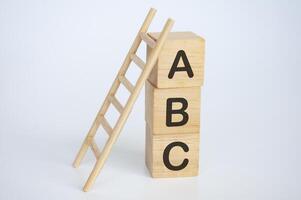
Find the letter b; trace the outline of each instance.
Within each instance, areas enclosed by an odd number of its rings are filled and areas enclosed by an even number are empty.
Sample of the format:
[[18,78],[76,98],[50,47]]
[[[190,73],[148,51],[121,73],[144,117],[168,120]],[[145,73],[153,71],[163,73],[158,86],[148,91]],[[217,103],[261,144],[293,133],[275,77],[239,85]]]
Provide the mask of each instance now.
[[[186,99],[184,98],[169,98],[167,99],[166,116],[166,126],[169,127],[177,126],[181,126],[185,125],[188,121],[189,117],[188,113],[184,111],[188,108],[188,103]],[[172,115],[175,114],[181,114],[183,117],[181,121],[173,122],[172,119]],[[182,105],[182,107],[181,108],[176,110],[172,109],[172,104],[174,103],[181,103]]]

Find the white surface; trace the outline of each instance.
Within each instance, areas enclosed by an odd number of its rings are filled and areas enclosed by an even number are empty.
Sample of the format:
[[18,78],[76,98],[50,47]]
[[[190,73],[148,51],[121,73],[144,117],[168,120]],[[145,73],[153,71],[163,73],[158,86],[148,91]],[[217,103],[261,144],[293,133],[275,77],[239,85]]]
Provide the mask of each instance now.
[[[268,1],[256,0],[243,3],[239,1],[70,1],[17,1],[1,0],[0,6],[0,200],[25,199],[132,199],[269,199],[300,199],[300,124],[300,60],[300,1]],[[206,38],[206,80],[202,92],[202,123],[200,163],[200,175],[195,178],[171,179],[152,179],[147,172],[144,162],[144,96],[142,92],[126,125],[95,185],[89,193],[83,193],[81,189],[94,163],[94,159],[90,151],[80,169],[72,169],[71,164],[86,133],[144,17],[150,6],[157,8],[158,12],[151,30],[156,31],[160,30],[166,18],[170,16],[176,21],[174,31],[192,31]],[[140,56],[145,57],[144,45]]]

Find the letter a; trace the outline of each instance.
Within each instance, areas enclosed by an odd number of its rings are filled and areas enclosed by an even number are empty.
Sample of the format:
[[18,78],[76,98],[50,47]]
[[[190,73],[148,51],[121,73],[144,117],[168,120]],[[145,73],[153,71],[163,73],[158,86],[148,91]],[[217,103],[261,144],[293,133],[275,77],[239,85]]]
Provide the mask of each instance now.
[[[176,71],[186,71],[190,79],[191,78],[194,76],[192,69],[188,60],[186,54],[184,50],[179,50],[181,51],[178,51],[174,61],[168,75],[169,80],[170,79],[172,79]],[[180,59],[181,58],[182,58],[184,65],[184,67],[178,67],[178,66]]]

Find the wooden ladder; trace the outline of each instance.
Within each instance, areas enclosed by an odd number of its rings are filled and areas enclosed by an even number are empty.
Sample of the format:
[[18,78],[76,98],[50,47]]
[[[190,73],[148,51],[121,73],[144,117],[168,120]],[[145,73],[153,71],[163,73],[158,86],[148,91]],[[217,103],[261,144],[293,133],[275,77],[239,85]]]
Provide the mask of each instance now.
[[[156,42],[146,33],[156,12],[156,9],[151,8],[146,17],[119,71],[97,115],[81,147],[74,161],[73,166],[77,168],[80,164],[89,147],[90,146],[96,157],[97,161],[90,175],[83,188],[84,191],[88,191],[95,181],[106,160],[126,121],[138,96],[140,91],[149,75],[156,61],[168,34],[172,27],[174,22],[172,19],[168,19],[160,35],[159,39]],[[127,70],[131,62],[132,61],[142,69],[142,71],[135,85],[132,85],[130,81],[125,76]],[[153,49],[152,53],[146,63],[135,54],[142,40]],[[109,136],[101,153],[95,141],[94,137],[101,124]],[[114,127],[112,128],[105,117],[105,114],[111,104],[116,107],[120,114],[118,119]],[[121,83],[123,84],[131,93],[124,107],[118,100],[115,95]]]

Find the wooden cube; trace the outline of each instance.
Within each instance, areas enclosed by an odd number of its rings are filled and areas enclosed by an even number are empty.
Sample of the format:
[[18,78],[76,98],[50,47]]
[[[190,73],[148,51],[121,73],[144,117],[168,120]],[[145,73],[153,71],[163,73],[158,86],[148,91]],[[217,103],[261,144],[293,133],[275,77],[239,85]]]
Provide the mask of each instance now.
[[155,87],[147,81],[146,83],[145,96],[145,118],[150,127],[154,132],[154,134],[158,134],[179,133],[183,134],[188,133],[198,133],[200,128],[200,87],[175,88],[159,89]]
[[[205,43],[204,39],[191,32],[170,32],[168,37],[161,51],[156,64],[153,69],[148,79],[155,87],[160,88],[165,88],[188,87],[199,86],[203,85],[204,73],[204,53]],[[159,37],[160,33],[149,33],[150,37],[156,41]],[[147,59],[152,52],[152,48],[147,46]]]
[[162,135],[154,133],[146,123],[146,164],[152,177],[156,178],[173,177],[180,177],[197,176],[199,167],[199,133],[179,134],[170,134]]

